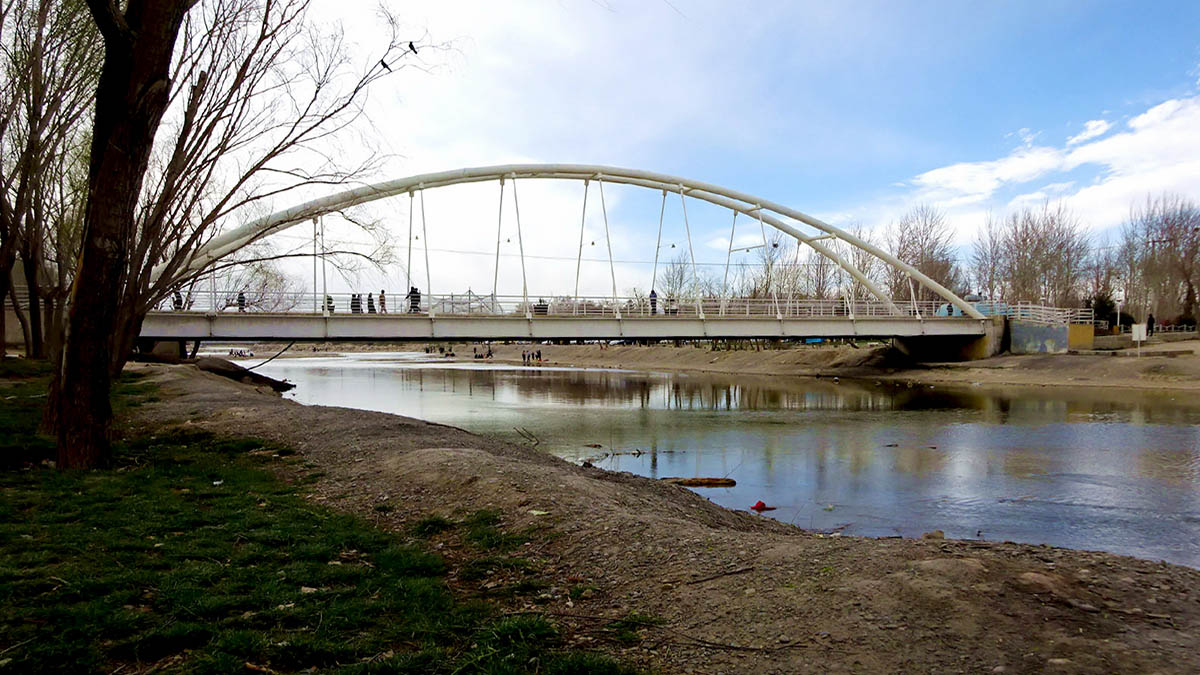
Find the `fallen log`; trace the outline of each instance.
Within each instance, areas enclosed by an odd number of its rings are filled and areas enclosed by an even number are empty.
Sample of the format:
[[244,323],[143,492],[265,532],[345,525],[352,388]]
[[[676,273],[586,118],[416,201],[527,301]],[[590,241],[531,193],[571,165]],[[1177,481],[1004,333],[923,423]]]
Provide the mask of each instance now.
[[725,478],[699,477],[690,478],[676,477],[669,477],[660,479],[664,482],[689,487],[734,487],[736,483],[735,479]]
[[213,357],[204,357],[197,359],[195,364],[198,369],[249,384],[270,386],[274,391],[282,393],[295,388],[295,384],[279,380],[256,373],[241,366],[224,359]]

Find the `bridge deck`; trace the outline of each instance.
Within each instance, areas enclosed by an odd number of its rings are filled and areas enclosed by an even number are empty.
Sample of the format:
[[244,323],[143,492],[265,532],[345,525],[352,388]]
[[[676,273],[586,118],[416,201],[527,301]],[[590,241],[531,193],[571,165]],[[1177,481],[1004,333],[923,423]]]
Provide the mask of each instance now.
[[747,338],[974,336],[985,334],[985,321],[956,317],[915,318],[907,317],[866,317],[830,316],[806,318],[744,317],[636,317],[632,318],[549,316],[435,316],[404,314],[360,314],[324,316],[313,314],[154,312],[147,316],[140,333],[143,338],[204,340],[395,341],[456,340],[597,339],[670,339]]

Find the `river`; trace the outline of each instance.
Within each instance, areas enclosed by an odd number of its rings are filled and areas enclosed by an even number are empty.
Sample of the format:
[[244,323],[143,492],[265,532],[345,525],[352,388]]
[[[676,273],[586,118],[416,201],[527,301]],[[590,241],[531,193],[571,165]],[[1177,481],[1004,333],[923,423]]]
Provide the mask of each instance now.
[[289,396],[302,403],[348,407],[402,414],[516,442],[526,442],[515,426],[538,440],[538,448],[575,462],[589,460],[599,467],[654,477],[683,476],[730,477],[738,482],[734,488],[696,489],[715,503],[742,510],[759,500],[777,508],[767,514],[808,529],[864,536],[915,536],[940,528],[948,537],[1005,540],[1112,552],[1200,567],[1200,403],[1186,393],[1133,393],[1120,390],[936,388],[794,378],[574,369],[435,361],[420,353],[370,353],[272,361],[258,371],[299,385]]

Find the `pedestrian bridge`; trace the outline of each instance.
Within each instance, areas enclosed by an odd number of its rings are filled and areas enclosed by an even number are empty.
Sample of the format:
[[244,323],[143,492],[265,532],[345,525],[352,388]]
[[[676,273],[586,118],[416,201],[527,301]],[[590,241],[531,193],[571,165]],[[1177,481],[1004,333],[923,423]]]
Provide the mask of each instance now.
[[882,303],[848,303],[836,300],[708,299],[687,303],[669,300],[651,303],[648,298],[557,298],[545,301],[471,296],[423,296],[415,309],[402,298],[395,298],[391,311],[381,314],[375,306],[350,313],[350,297],[329,295],[327,305],[313,308],[313,298],[297,298],[292,311],[237,311],[236,306],[224,310],[152,311],[143,322],[141,337],[159,340],[200,340],[243,341],[252,340],[347,341],[669,339],[889,337],[947,336],[976,337],[986,334],[990,320],[936,315],[935,303],[909,304],[910,313],[898,314]]
[[[471,168],[412,176],[353,188],[273,213],[222,233],[184,257],[164,262],[152,272],[158,309],[145,317],[140,336],[156,340],[359,340],[366,341],[795,338],[871,337],[915,339],[936,349],[986,338],[988,352],[999,348],[994,312],[965,300],[913,266],[864,239],[785,205],[722,186],[638,169],[577,164],[524,164]],[[324,216],[361,204],[406,196],[408,211],[405,286],[420,295],[390,294],[386,302],[330,292],[325,273]],[[425,191],[449,186],[493,182],[499,186],[492,287],[487,294],[434,294],[431,270]],[[526,249],[517,187],[536,180],[571,181],[582,186],[579,226],[561,227],[562,241],[571,246],[574,275],[555,279],[551,297],[529,285]],[[284,297],[242,297],[257,292],[247,288],[219,291],[223,259],[244,247],[295,226],[312,222],[313,291]],[[619,295],[605,190],[611,184],[661,192],[653,260],[642,261],[650,274],[634,288],[657,289],[658,297]],[[704,281],[696,257],[688,205],[700,203],[732,214],[723,277]],[[602,217],[590,238],[606,250],[611,293],[598,298],[580,295],[580,282],[590,194]],[[762,248],[765,280],[755,291],[737,290],[729,281],[732,255]],[[663,237],[668,200],[678,205],[681,261],[662,261]],[[520,262],[520,294],[508,295],[498,287],[502,241]],[[737,235],[739,217],[761,243],[751,245]],[[834,276],[799,259],[801,250],[811,251]],[[793,260],[781,259],[780,238],[795,242]],[[505,230],[506,194],[516,218]],[[456,226],[434,226],[434,232],[455,234]],[[418,267],[423,259],[424,275],[415,274],[414,253]]]

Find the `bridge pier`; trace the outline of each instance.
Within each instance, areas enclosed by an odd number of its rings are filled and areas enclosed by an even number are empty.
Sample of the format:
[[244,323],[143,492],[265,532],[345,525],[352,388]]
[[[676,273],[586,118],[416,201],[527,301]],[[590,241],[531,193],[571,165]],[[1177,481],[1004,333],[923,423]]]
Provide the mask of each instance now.
[[984,327],[984,335],[928,335],[894,338],[893,343],[902,352],[914,360],[921,362],[954,361],[966,361],[982,359],[997,355],[1008,349],[1009,333],[1006,317],[993,316],[980,321]]

